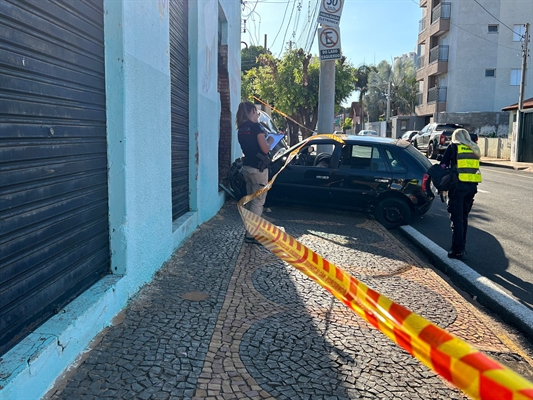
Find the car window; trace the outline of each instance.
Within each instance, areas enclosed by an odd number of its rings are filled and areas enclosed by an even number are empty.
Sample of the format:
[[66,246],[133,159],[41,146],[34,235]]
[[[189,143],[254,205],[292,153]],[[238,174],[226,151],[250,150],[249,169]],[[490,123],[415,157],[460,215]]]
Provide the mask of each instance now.
[[385,152],[392,170],[394,172],[404,172],[407,170],[406,168],[398,157],[392,153],[389,149],[386,149]]
[[385,162],[381,156],[378,148],[371,145],[348,145],[343,148],[341,159],[340,168],[347,168],[374,171],[388,171]]
[[429,169],[432,165],[432,163],[421,153],[411,145],[411,146],[406,147],[405,150],[406,151],[412,155],[416,159],[425,167]]
[[449,124],[446,124],[442,125],[438,125],[436,128],[436,130],[441,131],[446,131],[450,130],[452,131],[458,128],[459,126],[457,125]]

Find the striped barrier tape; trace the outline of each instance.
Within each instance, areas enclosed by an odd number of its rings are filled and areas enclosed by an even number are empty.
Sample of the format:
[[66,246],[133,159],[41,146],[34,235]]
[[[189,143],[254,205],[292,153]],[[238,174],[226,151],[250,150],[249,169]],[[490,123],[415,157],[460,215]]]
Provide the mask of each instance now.
[[238,208],[246,228],[260,243],[278,257],[308,276],[327,290],[349,308],[435,372],[474,399],[501,399],[518,400],[533,399],[533,383],[479,351],[469,344],[406,308],[377,292],[308,248],[282,230],[244,207],[249,201],[270,189],[277,176],[294,157],[302,146],[318,137],[328,137],[344,143],[337,135],[318,135],[307,139],[289,155],[284,166],[272,178],[264,188],[251,195],[244,196],[238,203]]

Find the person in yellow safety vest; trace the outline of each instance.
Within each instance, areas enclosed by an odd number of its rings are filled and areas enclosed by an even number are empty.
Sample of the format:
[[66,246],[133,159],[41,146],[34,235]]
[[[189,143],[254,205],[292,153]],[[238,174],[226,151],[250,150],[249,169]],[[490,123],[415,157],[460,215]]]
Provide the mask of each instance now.
[[472,208],[475,194],[477,193],[477,185],[483,180],[479,168],[480,150],[477,144],[472,141],[468,132],[464,129],[457,129],[453,132],[451,143],[447,148],[441,161],[441,166],[446,167],[456,168],[459,180],[455,188],[449,191],[448,195],[447,210],[450,215],[452,234],[452,244],[451,249],[448,253],[448,257],[462,260],[465,256],[465,252],[466,236],[468,224],[468,215]]

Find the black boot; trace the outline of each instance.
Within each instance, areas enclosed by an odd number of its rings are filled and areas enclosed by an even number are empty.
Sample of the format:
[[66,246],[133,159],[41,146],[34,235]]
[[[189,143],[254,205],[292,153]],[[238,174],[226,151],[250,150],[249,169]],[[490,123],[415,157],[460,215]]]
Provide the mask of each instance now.
[[463,260],[465,256],[465,252],[458,252],[453,250],[448,252],[448,258],[454,259]]

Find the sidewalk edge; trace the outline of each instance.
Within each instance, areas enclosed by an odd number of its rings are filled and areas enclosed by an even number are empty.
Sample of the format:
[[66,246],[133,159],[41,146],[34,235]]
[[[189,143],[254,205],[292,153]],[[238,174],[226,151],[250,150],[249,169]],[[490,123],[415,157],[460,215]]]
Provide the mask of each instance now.
[[446,251],[410,226],[403,226],[399,228],[433,261],[435,266],[445,273],[463,288],[468,291],[471,295],[477,296],[477,301],[481,304],[494,311],[503,319],[512,324],[529,337],[533,337],[533,311],[518,302],[507,294],[496,284],[478,273],[461,261],[448,258]]

